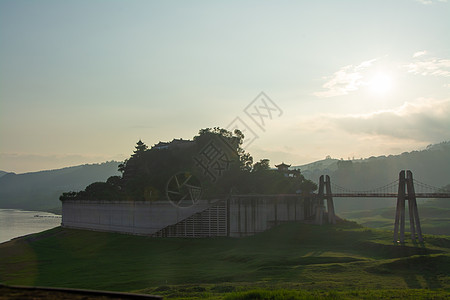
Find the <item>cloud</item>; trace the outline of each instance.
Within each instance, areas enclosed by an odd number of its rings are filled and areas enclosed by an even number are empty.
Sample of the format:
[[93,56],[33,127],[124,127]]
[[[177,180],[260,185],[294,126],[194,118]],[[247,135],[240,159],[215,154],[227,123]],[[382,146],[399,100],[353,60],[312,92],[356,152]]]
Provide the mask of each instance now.
[[441,2],[445,3],[448,1],[446,0],[439,0],[435,1],[431,0],[417,0],[415,1],[425,5],[428,5],[432,4],[436,2]]
[[328,116],[328,122],[333,126],[352,134],[363,135],[382,136],[399,139],[436,142],[450,139],[450,100],[445,100],[421,99],[414,103],[406,103],[402,106],[396,109],[383,111],[367,114],[344,116]]
[[351,92],[358,90],[362,86],[367,85],[367,82],[364,81],[364,72],[371,67],[377,59],[372,59],[363,62],[357,65],[350,65],[343,67],[339,70],[329,77],[324,78],[329,80],[322,86],[326,91],[321,91],[312,94],[318,97],[333,97],[337,96],[346,95]]
[[425,76],[433,76],[450,77],[450,59],[446,59],[433,57],[429,57],[426,51],[417,52],[413,55],[414,61],[404,66],[408,72],[413,74]]
[[423,50],[425,51],[420,51],[416,52],[413,54],[413,58],[419,57],[424,55],[427,54],[427,51]]
[[[323,90],[312,93],[315,97],[326,98],[347,95],[362,88],[377,84],[373,82],[376,77],[375,72],[387,62],[381,62],[381,58],[375,58],[356,64],[348,65],[341,68],[330,76],[324,77],[326,81],[322,86]],[[416,52],[412,55],[412,59],[408,62],[398,63],[390,63],[390,70],[405,72],[415,75],[442,77],[450,77],[450,59],[433,57],[425,50]]]

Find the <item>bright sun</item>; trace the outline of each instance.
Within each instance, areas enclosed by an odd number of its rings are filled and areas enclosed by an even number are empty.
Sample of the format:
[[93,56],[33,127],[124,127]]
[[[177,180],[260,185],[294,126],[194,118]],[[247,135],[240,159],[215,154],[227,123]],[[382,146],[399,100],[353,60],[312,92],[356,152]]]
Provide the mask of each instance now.
[[372,92],[379,94],[385,94],[391,90],[392,89],[392,85],[393,83],[392,78],[389,74],[383,73],[376,73],[371,79],[368,84],[369,87]]

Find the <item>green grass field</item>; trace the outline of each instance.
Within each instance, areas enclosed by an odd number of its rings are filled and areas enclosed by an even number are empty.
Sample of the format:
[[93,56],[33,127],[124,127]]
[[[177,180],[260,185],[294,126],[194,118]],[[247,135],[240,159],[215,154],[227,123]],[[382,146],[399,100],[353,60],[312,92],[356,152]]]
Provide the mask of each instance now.
[[[429,204],[420,204],[419,212],[422,230],[424,233],[442,235],[450,235],[450,208],[433,206],[432,207],[432,202]],[[340,213],[340,216],[358,223],[366,227],[387,230],[393,230],[395,217],[395,207],[386,207],[388,208],[383,208],[364,211],[356,211]],[[406,216],[405,220],[407,229],[409,229],[409,221],[408,210],[406,210]]]
[[377,298],[381,297],[440,298],[450,297],[450,238],[442,236],[426,236],[425,245],[415,245],[410,242],[403,246],[392,245],[392,232],[369,229],[348,222],[335,226],[325,225],[321,226],[292,223],[284,224],[256,236],[244,238],[183,239],[179,238],[154,238],[58,228],[11,241],[0,245],[0,282],[12,285],[32,285],[136,292],[162,295],[166,297],[192,299],[198,298],[259,299],[314,299],[329,298],[346,299]]

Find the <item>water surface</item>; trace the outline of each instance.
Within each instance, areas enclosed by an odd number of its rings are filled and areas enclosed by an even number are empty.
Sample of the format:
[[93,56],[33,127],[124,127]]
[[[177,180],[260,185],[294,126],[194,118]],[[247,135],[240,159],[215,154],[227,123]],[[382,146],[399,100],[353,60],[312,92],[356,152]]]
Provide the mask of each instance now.
[[11,209],[0,209],[0,243],[8,241],[14,238],[47,230],[61,225],[61,216],[46,212],[34,211],[26,211]]

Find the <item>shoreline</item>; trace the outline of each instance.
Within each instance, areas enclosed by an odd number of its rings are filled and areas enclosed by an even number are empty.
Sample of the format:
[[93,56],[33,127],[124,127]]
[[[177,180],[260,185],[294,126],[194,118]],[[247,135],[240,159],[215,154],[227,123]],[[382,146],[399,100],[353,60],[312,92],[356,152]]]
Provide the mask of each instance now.
[[50,213],[56,215],[62,216],[62,207],[52,208],[33,209],[23,208],[13,208],[7,207],[9,208],[0,207],[0,210],[23,211],[21,212],[41,212]]
[[62,216],[48,211],[27,210],[11,208],[0,208],[0,213],[2,217],[0,219],[0,227],[2,230],[0,233],[0,245],[13,240],[19,238],[51,229],[56,227],[61,226]]

